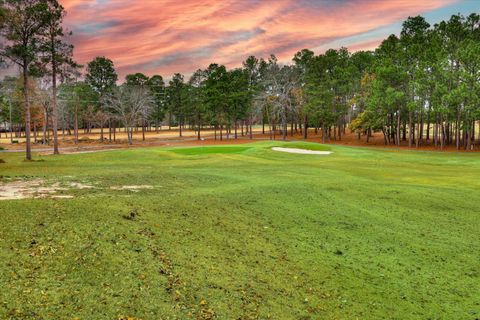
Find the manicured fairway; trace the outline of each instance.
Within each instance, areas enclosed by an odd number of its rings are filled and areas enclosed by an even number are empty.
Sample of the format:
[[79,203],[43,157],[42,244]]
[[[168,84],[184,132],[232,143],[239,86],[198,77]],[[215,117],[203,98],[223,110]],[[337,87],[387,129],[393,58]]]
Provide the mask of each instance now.
[[[6,163],[0,165],[1,180],[40,178],[49,183],[79,183],[96,187],[59,191],[64,195],[74,195],[73,199],[41,199],[0,201],[0,319],[118,319],[124,317],[145,319],[479,319],[480,312],[480,155],[469,154],[376,150],[361,148],[331,147],[299,143],[263,142],[239,146],[175,149],[155,148],[72,155],[35,157],[41,161],[26,163],[20,154],[0,154]],[[291,154],[271,151],[272,146],[333,150],[329,156]]]

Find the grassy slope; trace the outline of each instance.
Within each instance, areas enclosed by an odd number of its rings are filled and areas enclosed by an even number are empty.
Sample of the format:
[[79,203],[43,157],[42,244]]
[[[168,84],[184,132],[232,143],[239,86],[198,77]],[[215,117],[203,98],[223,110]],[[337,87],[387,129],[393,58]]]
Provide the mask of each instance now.
[[[478,155],[405,152],[333,147],[334,154],[326,157],[272,152],[270,148],[284,143],[256,143],[245,149],[214,154],[200,150],[173,152],[159,148],[42,158],[44,162],[20,163],[21,155],[5,155],[6,164],[0,164],[2,176],[37,176],[68,181],[96,182],[102,189],[73,191],[78,197],[70,200],[5,201],[0,203],[0,287],[0,318],[116,318],[122,315],[145,319],[198,317],[208,319],[213,313],[220,319],[248,318],[299,319],[383,319],[474,319],[480,316],[479,232],[480,162]],[[111,185],[145,185],[154,185],[155,189],[138,192],[108,190]],[[139,214],[133,220],[124,218],[133,211]]]

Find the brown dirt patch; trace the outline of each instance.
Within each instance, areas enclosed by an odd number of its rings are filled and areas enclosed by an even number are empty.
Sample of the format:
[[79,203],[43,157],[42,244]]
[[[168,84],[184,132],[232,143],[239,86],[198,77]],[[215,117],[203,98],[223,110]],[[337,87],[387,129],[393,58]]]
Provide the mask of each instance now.
[[93,186],[77,182],[73,182],[63,185],[59,182],[51,184],[42,179],[35,179],[31,180],[17,180],[0,182],[0,201],[5,200],[34,199],[50,198],[61,199],[70,199],[74,197],[72,195],[56,194],[62,191],[66,191],[74,189],[80,190],[96,188]]
[[22,199],[41,198],[45,198],[55,194],[56,192],[67,189],[61,188],[59,184],[55,184],[49,187],[45,186],[44,180],[40,179],[36,179],[34,180],[20,180],[8,182],[0,183],[0,200],[11,200]]

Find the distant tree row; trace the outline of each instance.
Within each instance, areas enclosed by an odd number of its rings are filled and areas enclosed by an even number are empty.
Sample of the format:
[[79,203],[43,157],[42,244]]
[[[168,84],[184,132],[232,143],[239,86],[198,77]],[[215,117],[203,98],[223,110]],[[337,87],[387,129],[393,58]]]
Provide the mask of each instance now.
[[409,18],[404,22],[400,38],[393,35],[382,42],[362,76],[360,84],[353,97],[356,108],[357,117],[353,120],[351,128],[359,132],[380,131],[384,133],[385,143],[399,145],[406,140],[409,146],[417,146],[430,142],[442,149],[445,145],[455,144],[457,148],[471,149],[476,140],[475,135],[476,123],[480,118],[480,15],[472,14],[467,17],[455,15],[448,21],[443,21],[431,27],[422,17]]
[[[161,124],[177,128],[180,137],[185,129],[195,129],[199,140],[205,127],[213,130],[215,139],[236,138],[240,135],[253,137],[252,125],[262,125],[262,134],[269,134],[272,140],[300,134],[306,139],[311,132],[321,135],[323,142],[341,140],[347,130],[355,132],[359,139],[369,140],[374,132],[382,132],[386,144],[417,146],[428,144],[441,148],[453,144],[458,149],[471,149],[480,144],[480,106],[480,15],[474,14],[467,16],[453,15],[450,19],[431,26],[420,16],[407,18],[399,36],[391,35],[374,51],[349,52],[346,48],[328,50],[318,56],[305,48],[294,55],[292,65],[281,65],[273,54],[266,59],[249,56],[240,67],[229,70],[224,66],[213,63],[206,68],[197,70],[187,79],[177,73],[166,83],[160,74],[149,77],[141,73],[127,75],[122,84],[118,85],[118,77],[112,61],[105,57],[97,57],[87,65],[85,76],[79,76],[80,67],[72,59],[72,46],[68,45],[61,25],[65,12],[55,0],[6,1],[0,12],[0,31],[7,44],[0,51],[1,57],[22,67],[22,78],[5,78],[0,84],[0,122],[9,123],[12,130],[27,137],[27,160],[29,156],[29,138],[32,127],[35,135],[42,129],[44,141],[51,127],[55,151],[58,152],[57,128],[73,135],[77,144],[80,129],[88,132],[93,128],[100,128],[100,140],[116,141],[116,133],[120,128],[127,132],[128,142],[133,144],[133,133],[141,129],[143,140],[147,130],[160,130]],[[34,106],[33,118],[30,113],[32,101]],[[108,139],[103,129],[108,127]]]

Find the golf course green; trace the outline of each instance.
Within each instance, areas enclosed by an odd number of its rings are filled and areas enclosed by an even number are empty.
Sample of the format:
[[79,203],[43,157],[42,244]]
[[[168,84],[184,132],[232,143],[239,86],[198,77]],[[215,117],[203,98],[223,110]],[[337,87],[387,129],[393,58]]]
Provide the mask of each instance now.
[[[232,146],[149,148],[55,156],[36,156],[33,162],[23,161],[24,154],[0,154],[0,182],[36,180],[47,186],[57,185],[56,197],[0,201],[0,319],[400,319],[480,319],[480,158],[478,154],[405,151],[331,146],[297,142],[258,142]],[[274,146],[333,151],[331,155],[292,154],[272,151]]]

